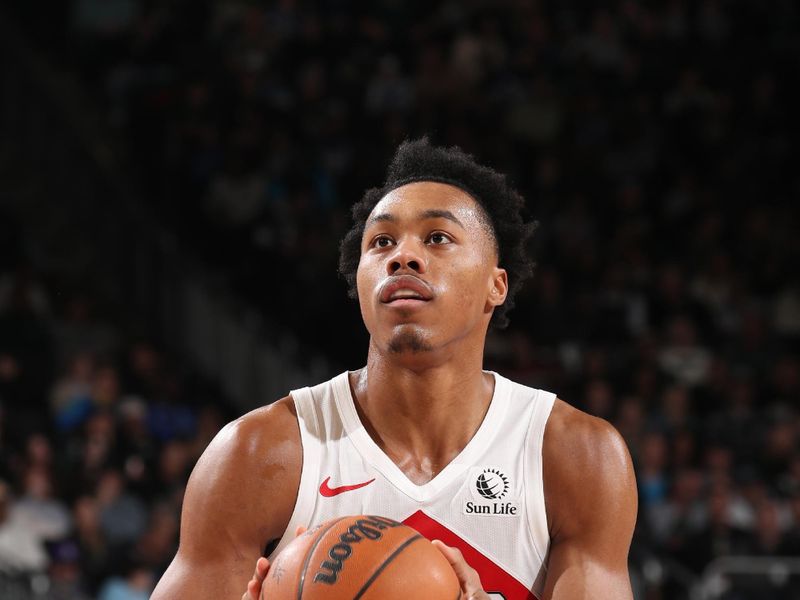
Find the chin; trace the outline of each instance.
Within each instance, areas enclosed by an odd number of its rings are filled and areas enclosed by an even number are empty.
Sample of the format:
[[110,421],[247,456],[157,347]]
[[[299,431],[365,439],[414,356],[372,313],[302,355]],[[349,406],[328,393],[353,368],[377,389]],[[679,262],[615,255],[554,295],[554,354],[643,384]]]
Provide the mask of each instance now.
[[395,355],[410,354],[412,355],[432,352],[434,348],[430,341],[430,336],[423,330],[419,327],[414,325],[405,325],[395,328],[386,345],[388,352]]

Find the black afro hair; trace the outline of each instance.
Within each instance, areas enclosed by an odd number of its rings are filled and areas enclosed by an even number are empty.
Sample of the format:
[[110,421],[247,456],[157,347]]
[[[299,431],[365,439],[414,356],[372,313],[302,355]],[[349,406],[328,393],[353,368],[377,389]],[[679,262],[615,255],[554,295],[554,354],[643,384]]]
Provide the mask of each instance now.
[[402,142],[389,165],[385,184],[381,187],[369,189],[352,207],[353,225],[340,244],[339,272],[348,284],[350,297],[357,298],[356,273],[360,259],[361,243],[366,221],[376,204],[390,191],[412,182],[431,181],[450,184],[465,191],[477,201],[486,214],[494,236],[498,255],[498,265],[507,271],[509,288],[505,304],[496,308],[492,316],[491,325],[501,329],[508,325],[507,313],[514,306],[514,297],[526,279],[532,276],[535,265],[526,250],[537,224],[523,220],[524,199],[509,183],[506,176],[488,167],[478,164],[473,157],[455,146],[447,148],[432,146],[425,136],[418,140]]

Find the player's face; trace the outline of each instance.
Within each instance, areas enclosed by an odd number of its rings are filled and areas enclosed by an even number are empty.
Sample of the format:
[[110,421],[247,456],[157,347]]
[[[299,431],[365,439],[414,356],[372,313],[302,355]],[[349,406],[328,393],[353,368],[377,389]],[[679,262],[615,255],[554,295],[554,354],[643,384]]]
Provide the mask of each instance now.
[[395,353],[433,351],[457,341],[471,338],[482,344],[493,308],[506,300],[507,280],[505,271],[497,267],[497,257],[492,234],[476,201],[460,188],[436,182],[417,182],[400,187],[387,194],[375,207],[367,220],[361,246],[361,257],[357,274],[357,286],[362,315],[373,344],[383,350]]

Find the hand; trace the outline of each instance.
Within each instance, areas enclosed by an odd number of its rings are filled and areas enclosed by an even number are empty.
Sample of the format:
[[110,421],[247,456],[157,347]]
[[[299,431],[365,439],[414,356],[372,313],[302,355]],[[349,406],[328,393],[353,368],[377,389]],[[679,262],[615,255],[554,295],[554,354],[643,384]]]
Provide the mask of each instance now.
[[467,563],[459,549],[447,546],[439,540],[433,540],[433,545],[437,547],[443,554],[451,565],[461,585],[461,600],[490,600],[489,596],[483,591],[478,573],[472,568]]
[[247,586],[247,590],[243,595],[241,600],[259,600],[261,592],[261,588],[264,580],[268,572],[270,564],[266,558],[260,557],[257,561],[255,570],[253,576]]
[[[257,561],[255,570],[253,576],[247,586],[247,590],[243,595],[241,600],[260,600],[261,589],[268,572],[270,564],[266,558],[260,557]],[[295,536],[297,537],[303,534],[308,528],[300,526],[296,529]]]

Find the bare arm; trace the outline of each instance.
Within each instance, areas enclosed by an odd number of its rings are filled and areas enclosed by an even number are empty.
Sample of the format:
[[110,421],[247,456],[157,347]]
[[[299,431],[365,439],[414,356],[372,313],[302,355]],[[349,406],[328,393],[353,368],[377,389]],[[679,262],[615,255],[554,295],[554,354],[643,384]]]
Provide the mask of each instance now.
[[258,409],[225,426],[210,444],[196,465],[187,485],[182,512],[179,551],[152,594],[152,600],[172,600],[178,598],[191,598],[195,600],[239,600],[247,586],[267,542],[282,535],[291,516],[299,484],[302,455],[299,434],[293,402],[287,397],[266,408]]
[[610,600],[632,600],[627,558],[637,514],[637,496],[634,472],[626,445],[614,428],[606,422],[583,413],[558,400],[547,425],[543,450],[545,494],[551,542],[543,600],[572,600],[602,598]]

